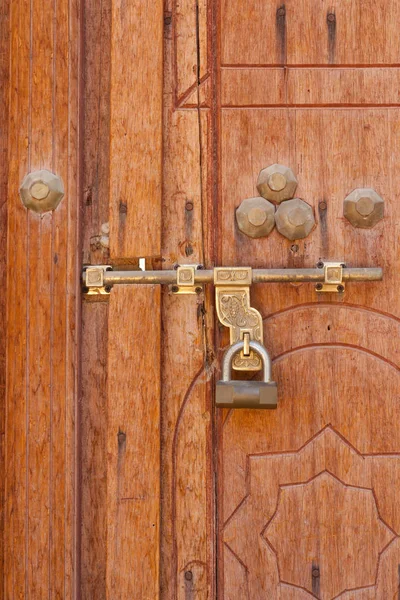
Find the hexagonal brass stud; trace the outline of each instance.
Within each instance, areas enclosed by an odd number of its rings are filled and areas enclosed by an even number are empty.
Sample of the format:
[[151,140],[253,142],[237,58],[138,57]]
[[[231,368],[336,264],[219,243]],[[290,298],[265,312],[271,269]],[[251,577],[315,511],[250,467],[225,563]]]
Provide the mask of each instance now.
[[267,199],[277,203],[293,198],[298,184],[297,180],[292,170],[284,165],[274,164],[262,170],[259,175],[257,183],[257,188],[261,196]]
[[281,203],[278,208],[275,215],[276,225],[279,232],[288,239],[291,240],[304,239],[311,231],[315,224],[314,214],[311,206],[299,198],[295,198]]
[[357,188],[346,197],[344,201],[344,215],[354,227],[361,228],[372,228],[384,217],[384,201],[374,189],[370,188]]
[[275,219],[274,217],[275,209],[274,205],[263,198],[260,197],[244,199],[236,211],[236,218],[239,229],[245,234],[252,238],[258,238],[269,235],[275,225]]
[[19,190],[21,199],[24,205],[29,209],[38,213],[43,213],[48,211],[55,210],[61,201],[64,195],[64,188],[63,183],[60,177],[47,170],[40,170],[29,173],[24,179]]

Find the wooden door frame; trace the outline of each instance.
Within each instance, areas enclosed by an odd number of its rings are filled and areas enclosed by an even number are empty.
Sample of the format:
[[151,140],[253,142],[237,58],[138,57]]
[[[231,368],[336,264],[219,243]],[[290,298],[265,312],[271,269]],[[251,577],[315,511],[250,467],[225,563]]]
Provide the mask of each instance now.
[[[81,170],[80,165],[80,116],[81,0],[18,0],[3,2],[0,23],[2,31],[1,96],[3,101],[1,147],[1,183],[4,201],[1,208],[2,248],[0,269],[3,286],[1,317],[5,332],[1,343],[6,345],[6,362],[1,364],[1,391],[5,390],[0,412],[1,471],[3,484],[1,491],[0,596],[7,599],[56,597],[77,598],[79,577],[78,494],[78,416],[80,353],[80,279],[81,264],[80,221]],[[61,177],[65,190],[65,196],[55,211],[38,214],[22,205],[19,191],[22,180],[28,173],[45,168]]]

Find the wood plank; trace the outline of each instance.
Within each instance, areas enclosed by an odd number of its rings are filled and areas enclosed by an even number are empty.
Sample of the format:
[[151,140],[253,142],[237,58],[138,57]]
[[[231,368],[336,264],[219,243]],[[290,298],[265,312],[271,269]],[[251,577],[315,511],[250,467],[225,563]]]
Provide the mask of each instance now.
[[118,598],[134,600],[153,600],[159,597],[159,542],[160,520],[160,350],[161,337],[160,302],[160,286],[131,287],[122,286],[113,290],[109,308],[108,405],[108,435],[107,520],[108,535],[107,548],[107,598],[113,599],[118,589]]
[[[9,25],[10,13],[10,1],[1,3],[0,10],[0,79],[2,83],[0,90],[0,100],[2,107],[0,134],[0,264],[0,286],[3,292],[0,296],[0,326],[2,331],[6,331],[7,271],[7,202],[8,180],[8,136],[9,116],[8,112],[10,91],[9,87],[10,75],[9,69],[10,37]],[[5,406],[6,400],[5,396],[6,376],[6,339],[3,334],[0,341],[0,467],[0,530],[2,534],[0,538],[0,597],[4,592],[4,540],[5,518],[5,445],[4,441],[5,433]]]
[[110,137],[110,63],[111,41],[111,0],[103,0],[99,6],[98,0],[88,0],[84,5],[83,33],[84,37],[83,62],[82,67],[84,72],[83,99],[84,122],[83,128],[83,261],[87,264],[109,264],[109,248],[105,246],[101,239],[101,227],[109,221],[109,191],[110,145],[104,142]]
[[82,314],[82,399],[80,415],[81,445],[81,479],[82,483],[81,502],[81,591],[82,599],[89,600],[95,598],[101,600],[106,598],[107,535],[107,376],[108,336],[108,303],[98,302],[84,302]]
[[[213,410],[210,396],[213,355],[213,339],[212,292],[208,289],[205,296],[176,296],[164,288],[162,307],[163,336],[162,341],[162,362],[163,366],[161,438],[162,444],[161,555],[161,585],[162,597],[183,600],[191,597],[204,600],[215,596],[214,549],[214,529],[212,431]],[[175,66],[173,49],[175,44],[182,45],[180,38],[196,40],[195,21],[191,16],[195,8],[194,4],[186,3],[179,9],[187,11],[188,15],[181,15],[180,29],[166,28],[164,93],[165,101],[164,124],[163,241],[162,253],[165,268],[170,268],[177,263],[212,264],[213,257],[212,238],[213,234],[211,196],[211,111],[200,109],[203,104],[210,106],[210,79],[194,87],[184,106],[192,106],[189,110],[176,110],[174,98]],[[201,71],[202,57],[206,52],[206,35],[197,35],[197,52],[192,57],[196,70]],[[188,57],[181,52],[178,56],[178,81],[185,77]],[[205,3],[199,3],[200,12]]]
[[[106,599],[107,535],[107,368],[108,346],[108,303],[84,303],[82,313],[82,398],[80,416],[81,450],[80,478],[81,482],[81,584],[80,591],[82,600]],[[104,141],[109,139],[110,131],[110,56],[111,34],[111,0],[103,0],[99,6],[98,0],[90,0],[84,3],[83,60],[82,68],[84,73],[83,104],[84,119],[83,133],[83,261],[88,264],[109,264],[109,249],[101,238],[102,228],[109,220],[109,187],[110,145]]]
[[338,68],[334,69],[316,68],[289,68],[285,69],[265,68],[226,68],[221,70],[221,101],[223,107],[270,106],[359,106],[372,105],[395,106],[400,104],[400,70],[391,68]]
[[111,68],[110,165],[110,247],[112,259],[159,256],[160,250],[161,190],[162,152],[163,6],[162,0],[137,0],[127,3],[123,0],[112,0]]
[[[9,149],[10,167],[8,205],[9,209],[8,248],[8,371],[5,444],[6,448],[6,465],[7,521],[5,533],[5,566],[6,570],[5,593],[6,598],[23,597],[42,598],[49,595],[72,598],[75,593],[76,571],[75,499],[76,457],[75,417],[77,396],[79,314],[77,272],[79,193],[77,129],[78,123],[78,80],[79,12],[77,3],[47,1],[43,4],[35,0],[30,10],[25,2],[13,3],[11,17],[12,45],[11,73],[12,93],[10,107]],[[65,198],[56,211],[40,216],[24,209],[18,194],[18,188],[26,172],[46,167],[62,177],[65,188]]]

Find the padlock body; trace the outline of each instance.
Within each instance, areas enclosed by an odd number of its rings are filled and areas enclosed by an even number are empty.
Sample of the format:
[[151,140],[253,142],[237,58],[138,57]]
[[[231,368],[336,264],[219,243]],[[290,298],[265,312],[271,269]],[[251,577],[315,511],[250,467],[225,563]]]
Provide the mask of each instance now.
[[216,406],[222,408],[239,408],[262,409],[273,409],[277,408],[277,386],[275,382],[243,381],[218,381],[216,387]]

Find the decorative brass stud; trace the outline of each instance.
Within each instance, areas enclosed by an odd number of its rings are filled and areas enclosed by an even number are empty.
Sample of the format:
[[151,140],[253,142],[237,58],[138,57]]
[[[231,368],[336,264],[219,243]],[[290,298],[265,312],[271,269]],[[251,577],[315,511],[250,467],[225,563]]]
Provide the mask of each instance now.
[[297,180],[291,168],[282,165],[274,164],[260,171],[257,183],[257,188],[261,196],[268,200],[278,203],[293,198],[298,184]]
[[275,209],[274,205],[263,198],[260,197],[244,199],[236,211],[236,218],[239,229],[245,234],[252,238],[259,238],[264,236],[268,236],[275,226],[275,219],[274,217]]
[[21,199],[24,205],[29,209],[38,213],[42,213],[55,210],[61,201],[64,195],[64,188],[63,183],[60,177],[47,170],[40,170],[29,173],[24,179],[19,190]]
[[384,201],[374,189],[370,188],[357,188],[346,197],[344,201],[344,215],[353,226],[359,228],[372,228],[384,217]]
[[299,198],[295,198],[281,203],[278,208],[275,215],[276,225],[279,232],[288,239],[291,240],[304,239],[311,231],[315,224],[315,220],[313,210],[311,206]]

